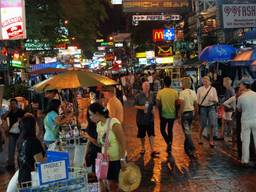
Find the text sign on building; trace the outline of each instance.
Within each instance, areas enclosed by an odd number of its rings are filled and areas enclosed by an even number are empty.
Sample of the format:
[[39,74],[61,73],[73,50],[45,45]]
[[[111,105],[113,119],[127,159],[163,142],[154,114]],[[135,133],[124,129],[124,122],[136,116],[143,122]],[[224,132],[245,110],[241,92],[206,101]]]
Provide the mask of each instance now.
[[0,16],[1,25],[0,29],[1,33],[0,34],[0,39],[5,40],[21,39],[25,39],[26,37],[26,33],[25,8],[25,4],[24,0],[0,0],[0,9],[1,7]]
[[175,32],[174,28],[169,28],[171,29],[157,29],[153,30],[153,41],[156,42],[168,41],[172,41],[175,40]]
[[121,5],[122,4],[122,0],[111,0],[111,3],[114,5]]
[[226,28],[249,28],[256,27],[256,4],[225,4],[222,6],[223,20],[223,27]]
[[174,21],[181,20],[182,18],[182,16],[178,15],[133,15],[132,19],[134,20],[132,21]]
[[182,12],[188,11],[190,3],[189,0],[144,0],[123,0],[123,8],[124,12],[141,13],[150,13],[154,12],[169,13],[171,12],[175,14],[178,14]]

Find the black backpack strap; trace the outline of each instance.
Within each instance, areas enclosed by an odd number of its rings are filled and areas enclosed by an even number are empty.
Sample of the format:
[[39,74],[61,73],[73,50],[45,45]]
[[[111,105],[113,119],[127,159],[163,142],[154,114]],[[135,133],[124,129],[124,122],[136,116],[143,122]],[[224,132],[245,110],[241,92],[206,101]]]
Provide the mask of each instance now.
[[205,100],[209,93],[212,87],[212,85],[209,90],[207,92],[202,101],[199,105],[201,106]]

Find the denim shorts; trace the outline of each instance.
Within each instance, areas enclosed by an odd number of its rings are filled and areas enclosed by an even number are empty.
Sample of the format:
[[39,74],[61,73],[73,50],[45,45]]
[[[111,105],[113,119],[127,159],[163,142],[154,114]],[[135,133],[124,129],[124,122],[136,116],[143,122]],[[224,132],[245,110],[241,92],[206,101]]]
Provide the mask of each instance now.
[[200,124],[201,128],[206,128],[208,126],[212,127],[216,127],[216,120],[217,118],[215,106],[213,105],[214,106],[204,107],[200,107]]

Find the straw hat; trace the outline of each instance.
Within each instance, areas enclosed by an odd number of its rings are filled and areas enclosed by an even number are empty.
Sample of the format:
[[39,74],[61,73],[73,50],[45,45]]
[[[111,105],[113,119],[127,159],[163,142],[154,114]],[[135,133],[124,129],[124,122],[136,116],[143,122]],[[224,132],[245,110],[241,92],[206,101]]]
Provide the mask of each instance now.
[[120,189],[124,191],[125,192],[129,192],[133,191],[138,188],[141,182],[141,177],[142,179],[140,168],[136,165],[133,163],[128,163],[125,171],[120,170],[119,179],[119,185]]

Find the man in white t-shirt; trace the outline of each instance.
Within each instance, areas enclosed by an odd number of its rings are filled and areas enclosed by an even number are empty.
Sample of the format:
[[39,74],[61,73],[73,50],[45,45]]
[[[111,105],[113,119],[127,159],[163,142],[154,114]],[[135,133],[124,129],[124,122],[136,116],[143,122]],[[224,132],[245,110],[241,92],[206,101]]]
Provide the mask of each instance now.
[[209,77],[208,76],[204,76],[206,77],[203,77],[203,86],[199,87],[197,91],[197,99],[199,106],[200,110],[199,115],[201,129],[200,134],[200,140],[199,144],[202,144],[201,137],[202,139],[202,134],[205,127],[208,125],[210,126],[210,140],[209,144],[212,149],[214,147],[213,136],[214,128],[216,127],[216,123],[217,119],[215,106],[218,101],[218,97],[217,92],[215,88],[211,86],[211,82]]
[[193,158],[195,149],[192,139],[191,132],[191,127],[194,115],[197,110],[197,97],[195,91],[191,90],[190,88],[192,83],[190,78],[188,77],[186,77],[181,80],[183,89],[180,93],[179,95],[179,99],[181,104],[180,106],[181,108],[180,110],[182,114],[179,115],[181,116],[177,116],[180,118],[182,127],[184,132],[185,137],[185,141],[184,145],[185,151],[189,157]]
[[242,150],[242,156],[241,163],[248,166],[250,157],[249,158],[250,152],[249,153],[250,142],[250,136],[252,131],[255,145],[255,149],[256,147],[256,101],[256,93],[254,92],[250,89],[251,81],[252,80],[247,79],[243,79],[240,81],[239,88],[241,93],[242,93],[238,100],[237,106],[238,110],[242,112],[241,123],[241,130]]

